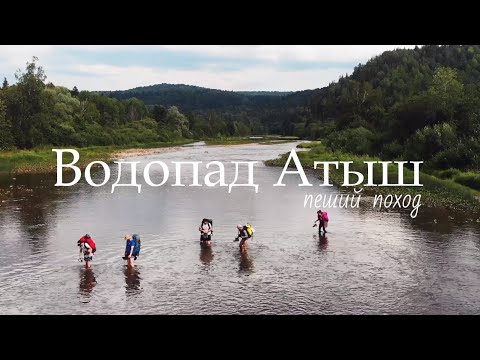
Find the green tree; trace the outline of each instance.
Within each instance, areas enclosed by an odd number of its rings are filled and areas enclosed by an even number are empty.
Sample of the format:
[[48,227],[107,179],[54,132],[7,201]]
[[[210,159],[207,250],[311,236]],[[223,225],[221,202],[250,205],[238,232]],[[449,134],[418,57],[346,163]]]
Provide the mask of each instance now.
[[11,129],[12,130],[10,122],[6,116],[6,106],[0,97],[0,150],[5,150],[10,149],[14,147],[14,142]]
[[359,127],[331,133],[326,140],[330,148],[336,150],[343,150],[349,152],[360,154],[368,154],[371,150],[372,144],[374,140],[375,136],[371,131],[362,127]]
[[162,105],[158,106],[159,105],[155,105],[153,109],[153,113],[152,114],[154,119],[159,123],[165,122],[167,112],[166,108]]
[[147,112],[145,105],[145,104],[136,98],[132,98],[125,101],[126,118],[128,122],[140,120],[144,118]]
[[449,120],[453,117],[455,106],[461,102],[463,95],[463,84],[458,79],[457,71],[454,69],[446,67],[439,67],[436,71],[433,77],[433,81],[428,91],[438,108],[446,114]]
[[246,136],[251,135],[250,127],[243,122],[239,122],[235,125],[237,126],[238,134],[240,136]]
[[2,87],[4,89],[8,87],[9,85],[9,84],[6,77],[5,76]]
[[432,158],[435,154],[445,150],[454,146],[455,143],[458,142],[454,127],[448,123],[443,123],[441,124],[436,124],[432,127],[428,126],[419,130],[408,140],[405,152],[405,157],[408,159],[417,159],[428,160]]
[[43,89],[45,85],[46,76],[42,67],[37,65],[38,58],[34,56],[32,59],[32,62],[27,62],[26,72],[22,73],[20,69],[16,72],[15,76],[18,85],[22,90],[27,95],[33,100],[39,100],[40,94]]
[[177,107],[173,106],[167,110],[166,121],[169,127],[173,132],[174,136],[178,138],[184,137],[186,138],[190,138],[191,134],[189,130],[189,124],[188,120],[185,115],[180,113]]
[[238,133],[238,130],[236,125],[235,122],[229,122],[227,125],[227,135],[229,136],[233,136]]
[[33,57],[31,62],[27,62],[25,73],[19,69],[15,75],[17,82],[16,86],[9,87],[5,90],[12,90],[7,92],[5,100],[7,104],[7,116],[12,124],[16,145],[20,148],[29,148],[33,145],[31,140],[30,131],[42,109],[42,93],[45,86],[45,81],[46,77],[43,68],[37,65],[38,58]]

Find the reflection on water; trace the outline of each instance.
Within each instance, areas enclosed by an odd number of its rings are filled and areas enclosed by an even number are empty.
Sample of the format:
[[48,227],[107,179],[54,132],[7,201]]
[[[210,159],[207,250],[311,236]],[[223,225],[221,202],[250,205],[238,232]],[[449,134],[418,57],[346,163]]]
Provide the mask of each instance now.
[[212,261],[214,256],[213,257],[212,246],[201,244],[200,247],[200,260],[203,265],[205,265],[205,267],[207,270]]
[[[86,306],[78,306],[78,297],[89,303],[88,312],[103,314],[130,312],[138,314],[162,313],[171,314],[228,314],[237,313],[260,314],[405,313],[448,314],[452,313],[473,314],[480,312],[480,261],[480,224],[477,215],[421,207],[415,220],[410,218],[409,210],[382,211],[374,210],[368,200],[357,209],[331,208],[328,234],[318,236],[318,228],[311,228],[316,209],[303,207],[305,194],[331,194],[341,190],[317,186],[320,182],[309,174],[312,187],[299,187],[298,175],[284,176],[285,187],[273,187],[283,169],[265,167],[260,162],[291,150],[292,144],[221,147],[189,146],[175,152],[132,158],[138,163],[137,180],[143,185],[140,195],[135,187],[119,187],[111,194],[111,184],[117,180],[116,167],[111,165],[111,181],[103,187],[90,187],[84,180],[72,187],[55,188],[56,175],[0,176],[0,303],[0,314],[51,314],[86,313]],[[176,179],[173,161],[200,161],[204,164],[220,159],[225,165],[225,183],[232,183],[235,173],[232,161],[260,161],[254,172],[254,183],[260,186],[257,194],[253,187],[233,187],[230,193],[226,187],[190,187],[193,170],[187,166],[182,169],[182,187],[171,187]],[[142,255],[137,264],[140,268],[120,270],[119,263],[124,247],[123,235],[133,230],[142,235]],[[166,184],[156,188],[145,185],[140,174],[149,161],[163,161],[169,166],[170,176]],[[98,247],[90,270],[76,260],[78,253],[77,240],[86,233],[92,235]],[[198,247],[198,221],[206,214],[215,220],[215,240],[210,247]],[[233,238],[237,222],[252,223],[256,231],[247,252],[242,253]],[[164,177],[161,169],[152,167],[150,173],[153,183]],[[248,170],[239,173],[238,184],[248,184]],[[199,166],[199,180],[212,170]],[[121,183],[129,183],[130,175],[125,167]],[[101,183],[104,174],[93,174],[93,182]],[[126,296],[134,295],[140,301],[128,302]],[[238,300],[249,305],[238,310]],[[74,174],[66,174],[64,182],[70,181]]]
[[319,235],[318,239],[319,247],[320,251],[326,251],[328,247],[328,239],[326,234],[323,233]]
[[3,185],[4,191],[0,191],[0,200],[3,206],[7,206],[13,209],[16,218],[20,227],[21,236],[31,249],[34,252],[45,250],[46,246],[45,242],[48,237],[50,215],[55,213],[56,207],[55,201],[58,197],[58,192],[52,191],[51,181],[55,179],[50,175],[40,175],[26,174],[24,175],[18,175],[14,178],[5,175],[0,178],[0,189]]
[[239,273],[241,274],[250,275],[254,273],[254,266],[252,256],[251,257],[248,250],[245,251],[239,251]]
[[138,270],[138,266],[133,268],[131,267],[125,266],[124,270],[126,295],[136,295],[140,293],[142,289],[141,290],[141,285],[140,281],[141,281],[140,273]]
[[79,288],[82,302],[87,304],[90,300],[93,291],[97,283],[94,272],[92,268],[83,268],[83,266],[80,270],[80,277]]

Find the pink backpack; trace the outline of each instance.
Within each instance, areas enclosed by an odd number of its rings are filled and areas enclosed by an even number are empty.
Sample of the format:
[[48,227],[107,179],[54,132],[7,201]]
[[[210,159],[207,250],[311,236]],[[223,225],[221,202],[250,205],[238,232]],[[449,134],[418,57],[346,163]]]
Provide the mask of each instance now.
[[328,213],[325,211],[322,212],[323,220],[325,221],[329,221]]

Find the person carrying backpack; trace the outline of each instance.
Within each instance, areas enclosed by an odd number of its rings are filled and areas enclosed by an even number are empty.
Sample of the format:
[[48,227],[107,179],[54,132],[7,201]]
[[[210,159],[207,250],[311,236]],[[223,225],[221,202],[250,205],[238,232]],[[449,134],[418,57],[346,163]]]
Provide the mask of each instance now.
[[127,261],[128,266],[132,268],[135,267],[134,260],[136,260],[139,255],[141,246],[140,236],[136,234],[132,235],[128,234],[124,236],[124,240],[126,241],[125,256],[122,258]]
[[324,234],[325,233],[327,233],[326,228],[328,225],[328,223],[329,219],[328,214],[326,211],[318,210],[317,213],[317,218],[314,223],[313,227],[315,227],[318,220],[319,224],[319,234],[321,231],[323,227]]
[[[77,245],[79,246],[80,250],[79,257],[79,261],[85,261],[86,268],[90,268],[91,266],[91,262],[93,259],[93,255],[96,251],[96,245],[94,241],[90,236],[91,235],[87,234],[83,236],[77,241]],[[82,257],[83,254],[83,259]]]
[[247,224],[244,226],[238,223],[237,227],[238,233],[237,237],[234,241],[240,241],[239,245],[240,249],[242,252],[247,250],[248,248],[247,240],[250,239],[255,231],[251,225]]
[[200,234],[200,243],[202,244],[211,245],[211,239],[213,232],[213,221],[210,219],[204,218],[199,228]]

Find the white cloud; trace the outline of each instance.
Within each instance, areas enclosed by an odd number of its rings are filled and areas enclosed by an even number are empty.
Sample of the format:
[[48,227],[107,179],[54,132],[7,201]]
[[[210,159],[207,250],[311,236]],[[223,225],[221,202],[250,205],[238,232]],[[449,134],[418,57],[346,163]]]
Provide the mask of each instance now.
[[[50,56],[54,54],[54,47],[49,45],[0,45],[0,78],[2,81],[4,76],[12,83],[14,82],[14,75],[18,69],[25,69],[26,63],[31,61],[33,56],[37,56],[41,62],[41,64],[45,64],[51,60]],[[49,75],[48,69],[45,69]]]
[[0,62],[7,65],[19,67],[26,63],[27,61],[31,61],[33,55],[38,57],[45,56],[52,53],[54,49],[54,47],[50,45],[0,45]]
[[[47,80],[59,85],[89,90],[117,90],[160,83],[181,83],[228,90],[301,90],[322,87],[352,71],[351,64],[363,63],[387,50],[398,48],[411,48],[415,45],[156,45],[152,46],[112,45],[36,45],[30,46],[8,45],[0,45],[0,76],[6,76],[10,81],[18,68],[24,68],[25,62],[31,60],[32,55],[38,56],[48,76]],[[151,56],[152,52],[174,52],[185,57],[191,57],[192,63],[200,56],[209,58],[211,65],[205,66],[205,61],[199,63],[196,68],[187,70],[172,68],[149,67],[137,65],[133,62],[130,66],[114,66],[112,62],[117,51],[127,51],[140,57]],[[236,70],[225,70],[222,66],[225,60],[239,60],[235,62],[240,68]],[[92,53],[102,54],[103,62],[92,65]],[[293,64],[309,63],[307,69],[297,69],[285,70]],[[71,49],[78,50],[73,59],[79,63],[71,64]],[[248,60],[243,67],[243,60]],[[82,51],[85,56],[82,60]]]
[[218,58],[259,60],[276,62],[285,61],[314,62],[363,62],[368,60],[373,56],[380,54],[384,51],[391,50],[398,48],[412,48],[416,45],[62,45],[60,46],[49,46],[56,49],[74,49],[95,52],[113,52],[121,50],[128,50],[137,52],[144,51],[159,51],[166,50],[191,54]]
[[290,71],[280,71],[270,67],[252,67],[234,71],[219,70],[214,66],[193,70],[181,70],[171,69],[165,70],[146,67],[131,67],[127,68],[107,65],[75,65],[72,70],[80,75],[73,76],[59,75],[51,75],[50,80],[55,83],[70,87],[76,86],[80,89],[95,90],[117,90],[162,83],[188,84],[211,88],[226,90],[268,90],[289,91],[311,89],[325,86],[351,70],[349,67],[339,67],[324,69],[294,70]]
[[281,61],[320,62],[352,62],[367,61],[373,56],[380,54],[384,51],[391,50],[398,48],[412,48],[416,45],[237,45],[163,45],[162,47],[169,50],[185,52],[201,55],[228,58],[251,59],[280,62]]

